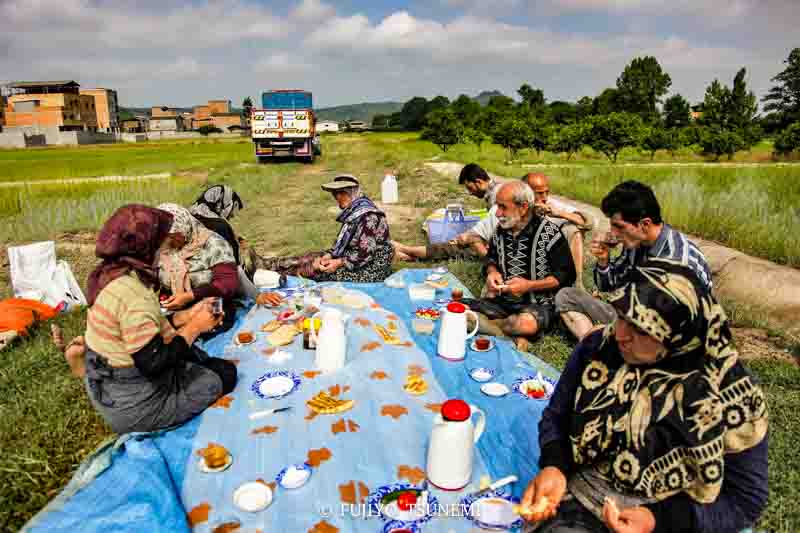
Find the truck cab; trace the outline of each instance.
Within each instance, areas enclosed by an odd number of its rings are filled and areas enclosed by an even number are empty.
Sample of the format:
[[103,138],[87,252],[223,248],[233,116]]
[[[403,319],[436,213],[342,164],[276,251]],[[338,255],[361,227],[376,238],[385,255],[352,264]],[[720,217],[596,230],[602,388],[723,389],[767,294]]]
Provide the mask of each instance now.
[[316,121],[313,110],[312,92],[300,90],[283,90],[265,91],[262,95],[262,105],[260,109],[252,109],[251,116],[252,140],[254,144],[257,161],[261,163],[276,157],[296,157],[312,163],[315,155],[322,153],[316,131]]

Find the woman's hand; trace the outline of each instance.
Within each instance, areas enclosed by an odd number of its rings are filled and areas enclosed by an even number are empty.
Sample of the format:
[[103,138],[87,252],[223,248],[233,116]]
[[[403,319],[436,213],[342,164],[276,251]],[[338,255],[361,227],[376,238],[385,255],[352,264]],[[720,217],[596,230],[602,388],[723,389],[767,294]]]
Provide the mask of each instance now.
[[340,258],[335,259],[330,259],[329,261],[322,263],[322,272],[328,273],[330,274],[334,272],[340,268],[344,265],[344,259]]
[[185,308],[189,304],[195,301],[194,293],[190,290],[189,291],[179,292],[174,294],[162,303],[163,307],[169,310],[177,310]]
[[257,296],[256,301],[257,305],[266,305],[276,307],[280,305],[282,301],[282,297],[277,293],[271,292],[261,293]]
[[[521,515],[526,521],[539,521],[551,518],[555,515],[559,504],[566,493],[567,483],[565,475],[556,467],[545,467],[529,484],[520,502],[522,510]],[[547,498],[549,504],[541,511],[530,512],[542,498]]]
[[655,530],[656,523],[655,518],[650,510],[641,506],[627,508],[620,511],[616,511],[616,505],[611,504],[607,501],[603,508],[603,517],[604,521],[609,528],[616,533],[650,533]]

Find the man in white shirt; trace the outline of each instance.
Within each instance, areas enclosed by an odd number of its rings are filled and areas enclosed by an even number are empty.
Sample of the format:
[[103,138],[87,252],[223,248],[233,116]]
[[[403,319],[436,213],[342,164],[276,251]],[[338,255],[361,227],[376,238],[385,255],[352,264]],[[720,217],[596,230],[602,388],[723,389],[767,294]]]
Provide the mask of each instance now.
[[582,287],[582,279],[584,250],[583,243],[585,233],[593,229],[593,222],[590,216],[565,203],[553,198],[550,194],[549,177],[542,173],[529,173],[521,179],[533,189],[535,201],[534,208],[538,215],[546,217],[559,226],[567,239],[573,259],[577,275],[575,286]]
[[438,244],[430,244],[426,246],[409,246],[392,240],[395,253],[395,259],[402,261],[412,261],[416,259],[445,259],[451,257],[470,255],[480,257],[485,257],[488,251],[488,245],[497,228],[497,222],[495,201],[497,191],[501,184],[488,175],[486,171],[475,163],[470,163],[463,168],[459,176],[459,184],[463,185],[470,195],[485,200],[489,214],[469,230],[459,235],[448,243]]

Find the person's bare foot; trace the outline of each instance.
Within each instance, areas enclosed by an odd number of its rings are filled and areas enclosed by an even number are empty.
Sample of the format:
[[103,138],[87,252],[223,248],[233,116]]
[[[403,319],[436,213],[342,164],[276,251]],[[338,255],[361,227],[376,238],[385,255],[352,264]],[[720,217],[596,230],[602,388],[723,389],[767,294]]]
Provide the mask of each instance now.
[[530,343],[528,339],[524,337],[514,337],[514,341],[516,349],[521,352],[528,352],[529,346],[530,348]]
[[403,252],[396,250],[395,253],[395,258],[396,260],[401,261],[410,262],[414,260],[415,259],[411,256]]
[[78,378],[83,378],[85,375],[85,360],[86,346],[83,337],[80,336],[73,339],[66,347],[64,351],[64,355],[67,362],[73,375]]

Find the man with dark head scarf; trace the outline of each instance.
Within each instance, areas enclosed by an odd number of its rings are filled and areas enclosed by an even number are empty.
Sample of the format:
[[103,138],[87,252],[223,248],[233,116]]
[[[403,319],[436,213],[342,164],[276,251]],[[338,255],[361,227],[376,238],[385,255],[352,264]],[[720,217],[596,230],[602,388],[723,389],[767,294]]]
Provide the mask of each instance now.
[[526,490],[523,505],[532,505],[546,497],[546,511],[526,514],[528,519],[547,520],[537,531],[562,531],[565,523],[581,525],[568,531],[663,532],[738,532],[754,524],[768,501],[767,440],[768,419],[764,393],[738,359],[725,313],[691,267],[670,259],[651,258],[630,270],[627,284],[603,296],[617,312],[617,321],[585,338],[573,352],[539,425],[540,472]]

